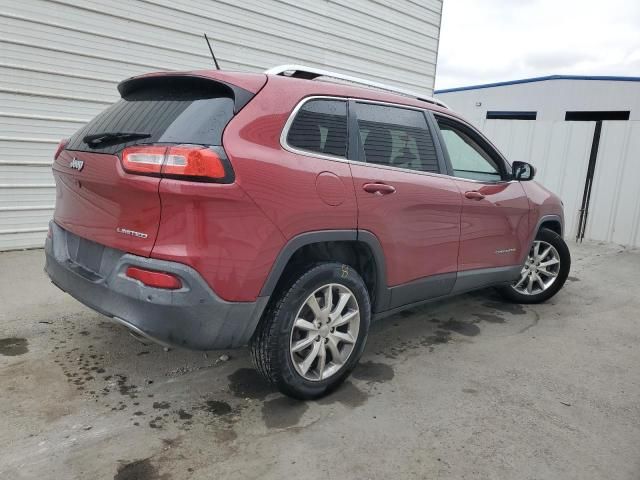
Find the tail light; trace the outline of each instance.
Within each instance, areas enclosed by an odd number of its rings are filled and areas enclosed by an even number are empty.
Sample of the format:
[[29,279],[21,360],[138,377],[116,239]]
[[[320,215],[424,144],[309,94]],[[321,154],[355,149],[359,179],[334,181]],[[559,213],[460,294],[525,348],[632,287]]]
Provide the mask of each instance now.
[[126,148],[122,153],[123,168],[130,173],[158,175],[164,177],[170,177],[194,180],[211,181],[226,183],[230,182],[232,178],[232,171],[222,147],[209,147],[182,145],[180,146],[135,146]]
[[173,290],[179,289],[182,287],[182,283],[179,278],[172,274],[168,273],[145,269],[137,267],[129,266],[126,271],[127,277],[137,280],[150,287]]
[[123,166],[125,170],[131,173],[153,173],[160,174],[165,159],[167,147],[147,146],[138,147],[134,146],[126,148],[123,152],[122,157]]
[[60,141],[54,155],[54,160],[58,158],[60,154],[68,144],[69,140],[70,139],[66,138],[61,140]]

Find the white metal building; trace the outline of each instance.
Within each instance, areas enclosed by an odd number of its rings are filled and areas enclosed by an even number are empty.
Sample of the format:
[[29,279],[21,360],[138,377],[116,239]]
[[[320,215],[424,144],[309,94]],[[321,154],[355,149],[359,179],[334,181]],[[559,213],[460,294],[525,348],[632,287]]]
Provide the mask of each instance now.
[[538,180],[561,197],[565,205],[567,237],[611,242],[640,248],[640,77],[607,77],[551,76],[435,91],[436,96],[480,128],[510,160],[528,161],[538,168]]
[[0,250],[42,246],[55,199],[55,190],[50,168],[53,154],[59,140],[69,135],[118,98],[115,86],[122,79],[148,71],[211,68],[212,62],[202,35],[207,32],[221,67],[230,70],[260,71],[278,64],[293,63],[330,67],[334,70],[432,94],[439,37],[442,0],[399,0],[392,2],[377,0],[184,0],[177,2],[170,0],[0,0],[0,227]]

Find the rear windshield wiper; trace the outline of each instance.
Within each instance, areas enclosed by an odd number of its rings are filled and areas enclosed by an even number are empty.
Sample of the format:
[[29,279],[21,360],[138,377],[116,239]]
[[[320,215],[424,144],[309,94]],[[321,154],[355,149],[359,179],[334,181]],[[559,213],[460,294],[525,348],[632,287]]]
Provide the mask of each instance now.
[[102,133],[87,135],[83,138],[83,141],[90,146],[98,146],[104,143],[111,143],[115,140],[121,140],[126,141],[151,137],[152,134],[140,132],[102,132]]

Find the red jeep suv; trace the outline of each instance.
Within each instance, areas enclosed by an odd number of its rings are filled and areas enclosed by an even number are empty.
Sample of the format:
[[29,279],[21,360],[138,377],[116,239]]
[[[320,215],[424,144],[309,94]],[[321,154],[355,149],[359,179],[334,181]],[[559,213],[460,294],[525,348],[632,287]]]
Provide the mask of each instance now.
[[46,242],[46,272],[57,287],[135,333],[164,344],[202,350],[250,346],[256,369],[283,393],[302,399],[319,397],[337,386],[353,370],[363,351],[371,321],[417,304],[494,285],[512,302],[533,303],[547,300],[563,286],[570,268],[570,254],[564,241],[562,201],[532,180],[535,168],[521,161],[510,164],[484,136],[439,101],[364,80],[302,66],[282,66],[261,74],[206,71],[155,73],[127,79],[117,86],[122,98],[58,146],[53,167],[57,196],[55,213]]

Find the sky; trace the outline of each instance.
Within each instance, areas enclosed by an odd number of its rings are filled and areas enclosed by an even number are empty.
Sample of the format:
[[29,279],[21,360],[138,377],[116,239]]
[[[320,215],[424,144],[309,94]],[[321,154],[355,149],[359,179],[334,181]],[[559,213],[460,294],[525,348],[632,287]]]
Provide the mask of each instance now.
[[556,74],[640,76],[640,0],[444,0],[435,89],[439,89]]

